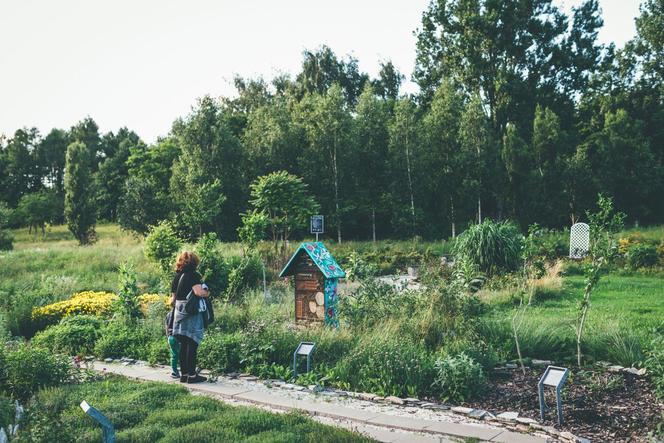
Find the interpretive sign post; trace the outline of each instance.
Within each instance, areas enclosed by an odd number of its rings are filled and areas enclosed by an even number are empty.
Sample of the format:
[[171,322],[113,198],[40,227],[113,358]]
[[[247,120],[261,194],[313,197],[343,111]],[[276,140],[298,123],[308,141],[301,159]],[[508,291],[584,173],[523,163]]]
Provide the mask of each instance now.
[[114,426],[113,425],[108,418],[95,408],[89,405],[86,401],[82,401],[80,405],[84,412],[96,421],[102,426],[103,434],[103,443],[115,443],[116,441]]
[[296,349],[293,355],[293,377],[296,378],[297,376],[297,359],[298,355],[302,356],[306,356],[307,360],[307,367],[306,372],[309,373],[311,366],[311,358],[316,346],[314,342],[301,342]]
[[544,398],[544,386],[554,387],[556,391],[557,417],[559,426],[563,424],[562,407],[561,392],[569,374],[569,370],[566,368],[552,366],[548,366],[542,377],[540,379],[538,385],[538,389],[541,419],[544,420],[545,411],[549,409],[545,403]]
[[310,220],[310,233],[315,234],[316,236],[316,242],[318,242],[318,235],[324,233],[324,215],[313,215]]

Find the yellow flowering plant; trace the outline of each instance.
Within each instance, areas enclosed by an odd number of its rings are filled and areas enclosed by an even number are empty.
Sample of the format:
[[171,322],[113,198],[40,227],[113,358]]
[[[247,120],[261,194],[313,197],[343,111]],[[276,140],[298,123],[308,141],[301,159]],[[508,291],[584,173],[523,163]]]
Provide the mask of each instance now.
[[59,322],[62,318],[74,315],[84,314],[98,316],[104,316],[112,314],[113,302],[117,299],[117,295],[109,292],[84,291],[74,294],[71,298],[61,301],[40,307],[33,308],[32,313],[32,320],[37,323],[43,325],[53,324]]

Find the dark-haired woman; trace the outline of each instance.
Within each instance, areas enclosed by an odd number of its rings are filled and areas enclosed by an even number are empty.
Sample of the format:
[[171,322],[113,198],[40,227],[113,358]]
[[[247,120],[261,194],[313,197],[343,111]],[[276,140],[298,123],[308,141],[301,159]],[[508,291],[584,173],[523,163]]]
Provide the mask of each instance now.
[[205,298],[209,295],[208,288],[201,282],[201,276],[196,270],[200,261],[196,254],[189,252],[183,252],[178,256],[176,264],[176,273],[171,286],[174,309],[173,335],[180,343],[180,354],[179,352],[181,374],[180,381],[184,383],[197,383],[207,380],[196,372],[196,361],[197,349],[203,339],[204,325],[203,315],[200,311],[196,314],[190,314],[186,312],[185,308],[189,295]]

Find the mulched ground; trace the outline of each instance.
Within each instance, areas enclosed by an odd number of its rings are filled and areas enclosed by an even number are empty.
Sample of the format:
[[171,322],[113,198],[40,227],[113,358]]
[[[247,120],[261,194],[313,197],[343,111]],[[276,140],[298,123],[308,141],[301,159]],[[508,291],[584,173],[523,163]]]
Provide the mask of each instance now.
[[[622,442],[647,441],[648,433],[654,430],[658,424],[664,420],[664,405],[655,398],[647,377],[641,377],[626,373],[610,373],[603,369],[588,371],[574,371],[568,380],[563,391],[563,415],[565,422],[562,428],[556,424],[555,407],[555,394],[551,388],[547,389],[546,404],[553,408],[546,417],[545,425],[555,425],[556,429],[570,432],[595,442]],[[498,369],[489,374],[489,388],[481,400],[469,403],[470,407],[484,409],[494,413],[509,411],[516,411],[521,416],[539,420],[539,406],[537,394],[537,384],[544,369],[527,369],[525,377],[519,369]]]

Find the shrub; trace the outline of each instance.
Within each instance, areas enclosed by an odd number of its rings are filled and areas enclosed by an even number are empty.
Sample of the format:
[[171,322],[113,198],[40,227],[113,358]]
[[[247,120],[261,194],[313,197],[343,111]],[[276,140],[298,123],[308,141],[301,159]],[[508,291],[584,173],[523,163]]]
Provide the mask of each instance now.
[[661,400],[664,400],[664,334],[656,334],[652,340],[644,364],[653,383],[655,395]]
[[339,379],[348,383],[352,388],[384,395],[425,395],[431,393],[431,387],[434,375],[432,358],[424,348],[405,337],[386,337],[367,335],[361,339],[357,346],[342,359],[335,369]]
[[481,365],[463,352],[455,356],[449,355],[438,358],[435,363],[435,372],[434,387],[438,390],[441,396],[444,401],[463,402],[473,397],[482,391],[486,383],[486,379]]
[[13,241],[14,239],[12,235],[9,231],[4,229],[0,229],[0,251],[7,250],[12,250],[13,248]]
[[195,250],[201,260],[197,270],[203,275],[203,279],[210,288],[212,295],[224,294],[228,286],[229,276],[229,267],[221,253],[219,246],[219,242],[215,233],[209,233],[202,236],[196,245]]
[[82,314],[98,316],[103,316],[111,314],[113,309],[113,302],[117,299],[117,295],[107,292],[84,291],[75,294],[69,299],[54,303],[41,307],[35,307],[32,311],[32,321],[43,328],[47,325],[58,323],[61,319],[69,316]]
[[242,335],[238,333],[233,334],[211,334],[207,335],[201,344],[198,351],[198,360],[200,366],[217,373],[226,373],[236,371],[240,369],[240,352],[242,340]]
[[163,221],[156,226],[151,228],[149,233],[146,238],[144,252],[147,258],[157,265],[166,274],[171,272],[174,264],[175,257],[182,246],[182,242],[171,225],[168,221]]
[[0,428],[7,429],[8,426],[14,423],[15,415],[15,404],[10,398],[0,395]]
[[113,321],[104,326],[100,332],[100,336],[95,345],[94,350],[94,354],[101,358],[109,358],[130,357],[140,359],[147,359],[151,338],[143,328],[132,327],[122,323]]
[[497,222],[487,219],[480,224],[472,225],[458,237],[454,246],[454,252],[458,259],[466,258],[482,272],[492,275],[500,271],[516,271],[521,263],[521,252],[523,244],[523,236],[516,225],[509,221]]
[[138,296],[138,300],[141,312],[145,315],[147,315],[151,305],[156,304],[162,304],[166,307],[170,309],[170,297],[167,295],[155,293],[146,293]]
[[[148,350],[147,361],[151,364],[165,364],[170,363],[170,352],[168,343],[166,337],[162,339],[154,340],[150,342],[148,346]],[[205,340],[209,339],[207,336]]]
[[228,281],[228,286],[226,292],[226,300],[233,302],[239,302],[245,290],[258,287],[259,282],[262,280],[263,270],[263,265],[258,255],[253,254],[243,257],[234,257],[229,261],[230,271]]
[[118,296],[115,300],[115,304],[118,312],[130,319],[136,319],[141,315],[140,304],[138,297],[137,275],[134,266],[127,262],[125,262],[119,266]]
[[25,401],[35,393],[39,388],[58,385],[70,380],[75,371],[67,358],[47,350],[26,345],[21,345],[6,352],[4,364],[4,387],[11,396],[21,401]]
[[81,355],[90,353],[93,350],[95,343],[99,336],[99,331],[101,327],[101,322],[97,317],[85,315],[64,318],[58,325],[52,326],[37,334],[32,340],[32,344],[37,347],[43,347],[54,352],[61,353],[68,355]]
[[631,269],[648,268],[656,265],[659,259],[656,247],[649,244],[638,244],[630,247],[627,253],[627,264]]

